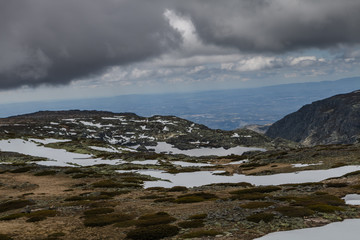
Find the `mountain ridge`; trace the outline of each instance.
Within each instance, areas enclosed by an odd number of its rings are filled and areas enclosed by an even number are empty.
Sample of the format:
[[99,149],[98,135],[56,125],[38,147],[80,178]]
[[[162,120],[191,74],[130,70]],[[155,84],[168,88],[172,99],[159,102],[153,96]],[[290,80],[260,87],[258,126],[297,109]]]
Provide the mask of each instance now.
[[350,144],[358,142],[360,135],[360,91],[357,90],[349,93],[340,94],[305,105],[297,111],[288,115],[276,122],[267,130],[266,135],[270,137],[279,137],[304,144],[310,146],[322,144]]
[[266,136],[247,129],[240,129],[232,131],[228,131],[208,128],[207,126],[174,116],[163,116],[157,115],[150,117],[142,117],[132,113],[114,113],[106,111],[90,111],[71,110],[67,111],[42,111],[34,113],[9,117],[0,119],[0,137],[5,138],[8,136],[21,138],[21,137],[66,138],[94,139],[103,141],[107,143],[125,146],[140,146],[144,150],[156,145],[160,142],[165,142],[179,149],[210,148],[222,148],[226,149],[238,146],[262,147],[267,149],[286,148],[292,146],[296,146],[296,144],[277,139],[276,141]]

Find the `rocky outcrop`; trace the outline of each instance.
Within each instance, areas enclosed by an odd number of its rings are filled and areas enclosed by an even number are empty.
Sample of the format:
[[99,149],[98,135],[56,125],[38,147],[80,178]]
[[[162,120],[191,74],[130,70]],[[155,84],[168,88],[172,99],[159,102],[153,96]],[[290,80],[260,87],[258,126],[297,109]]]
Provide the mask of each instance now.
[[323,144],[345,144],[356,143],[360,136],[360,90],[345,94],[341,94],[303,106],[300,110],[286,116],[272,125],[266,133],[266,135],[273,138],[278,137],[283,138],[304,144],[309,146]]

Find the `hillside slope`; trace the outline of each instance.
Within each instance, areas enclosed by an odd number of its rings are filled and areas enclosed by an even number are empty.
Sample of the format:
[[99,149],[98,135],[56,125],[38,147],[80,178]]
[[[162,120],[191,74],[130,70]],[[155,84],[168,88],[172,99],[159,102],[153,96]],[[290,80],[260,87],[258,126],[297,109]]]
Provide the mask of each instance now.
[[337,95],[326,99],[314,102],[311,104],[303,106],[300,110],[286,116],[272,125],[265,134],[271,138],[280,137],[307,145],[330,144],[341,143],[345,144],[357,142],[360,136],[360,90],[349,93]]
[[247,129],[241,129],[234,131],[217,130],[208,128],[204,125],[199,124],[173,116],[164,116],[142,117],[132,113],[116,113],[101,111],[86,111],[73,110],[69,111],[45,111],[29,114],[0,119],[0,137],[5,138],[38,137],[50,138],[85,139],[93,139],[103,141],[107,143],[125,146],[143,146],[142,148],[149,146],[155,146],[160,142],[166,142],[177,148],[182,150],[206,147],[214,148],[218,148],[222,147],[226,149],[237,146],[256,147],[271,149],[282,147],[293,146],[290,142],[274,140],[266,136]]

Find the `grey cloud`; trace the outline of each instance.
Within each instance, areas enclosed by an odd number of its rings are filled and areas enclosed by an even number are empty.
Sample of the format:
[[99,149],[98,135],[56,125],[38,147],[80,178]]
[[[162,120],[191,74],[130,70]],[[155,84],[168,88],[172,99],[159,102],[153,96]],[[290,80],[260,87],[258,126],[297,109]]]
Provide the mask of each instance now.
[[11,88],[23,85],[35,86],[41,84],[62,84],[67,83],[74,79],[87,77],[91,74],[96,74],[113,65],[123,65],[157,56],[170,48],[174,48],[180,42],[178,33],[170,27],[164,18],[163,13],[166,5],[164,0],[147,1],[143,0],[63,0],[59,1],[37,0],[0,0],[0,30],[1,34],[0,43],[0,88]]
[[225,46],[238,48],[242,51],[255,52],[282,52],[305,48],[322,48],[331,47],[341,44],[355,44],[360,42],[360,33],[357,26],[360,22],[360,1],[356,0],[247,0],[229,0],[225,1],[211,0],[200,0],[196,1],[188,0],[184,0],[178,8],[184,14],[190,16],[202,40],[208,43]]
[[228,49],[224,52],[229,53],[229,48],[236,48],[241,51],[259,54],[266,52],[275,52],[280,53],[300,49],[333,47],[340,44],[347,45],[360,43],[360,32],[357,27],[360,20],[360,0],[228,0],[224,1],[214,0],[65,0],[58,1],[40,0],[0,0],[0,88],[15,88],[23,85],[36,86],[42,84],[65,84],[75,79],[79,79],[98,74],[114,65],[126,65],[159,56],[179,47],[182,42],[181,35],[171,27],[164,17],[164,10],[170,9],[192,20],[200,40],[204,43]]

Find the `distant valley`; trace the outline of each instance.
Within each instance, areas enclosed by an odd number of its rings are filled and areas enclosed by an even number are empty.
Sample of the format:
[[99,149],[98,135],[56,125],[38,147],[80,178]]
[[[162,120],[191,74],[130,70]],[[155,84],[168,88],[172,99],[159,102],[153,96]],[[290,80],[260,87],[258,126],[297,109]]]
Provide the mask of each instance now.
[[332,81],[304,83],[280,85],[259,88],[209,91],[205,92],[184,93],[149,95],[125,95],[116,97],[106,98],[59,101],[51,102],[21,103],[7,104],[0,105],[0,117],[5,117],[13,115],[35,112],[41,110],[66,110],[70,109],[93,110],[100,110],[116,112],[132,112],[141,116],[166,115],[173,115],[216,129],[231,130],[251,124],[258,124],[262,125],[275,122],[288,114],[297,110],[304,105],[337,94],[349,92],[360,89],[360,77]]

